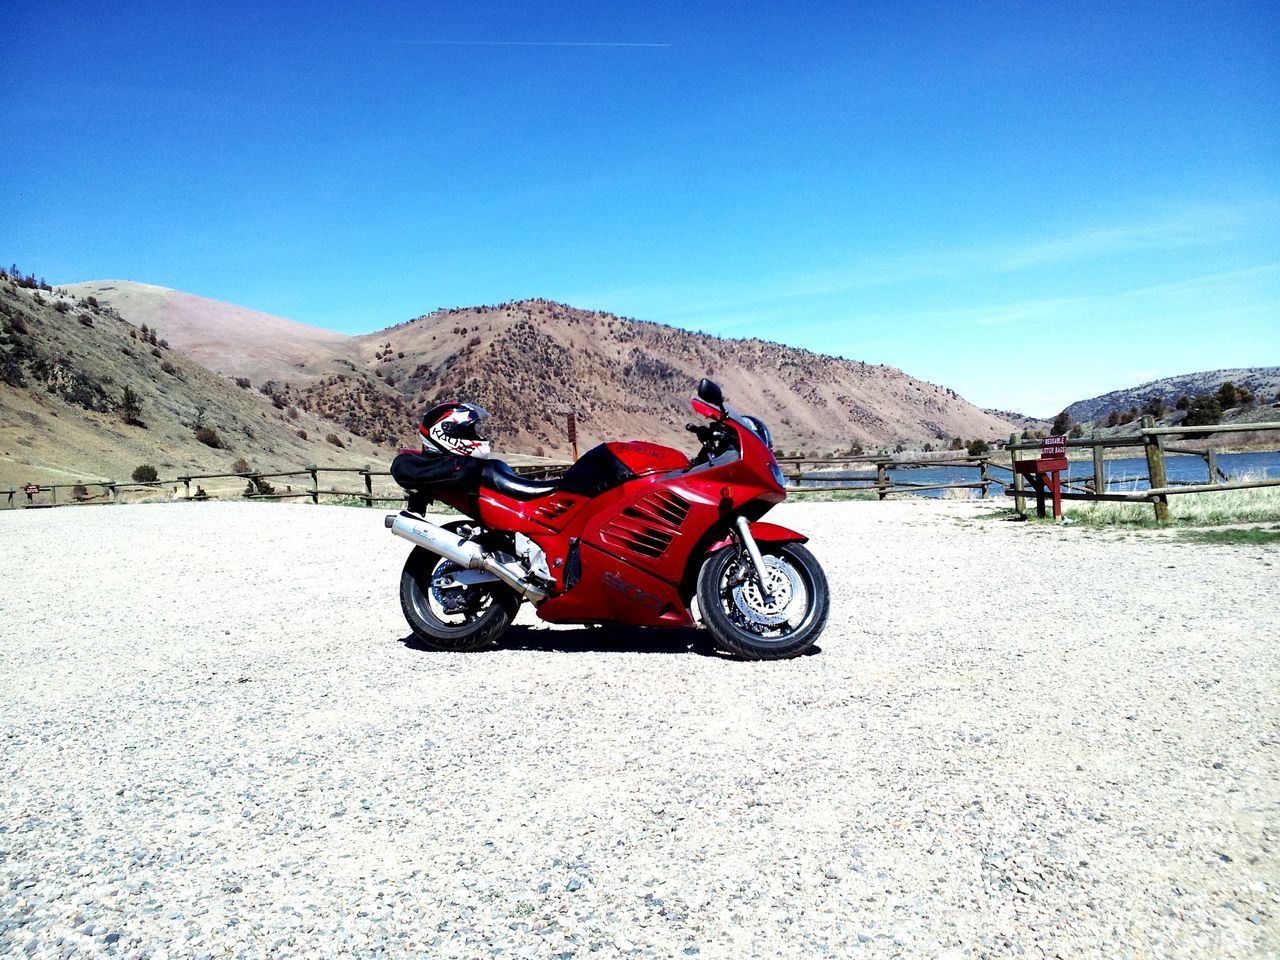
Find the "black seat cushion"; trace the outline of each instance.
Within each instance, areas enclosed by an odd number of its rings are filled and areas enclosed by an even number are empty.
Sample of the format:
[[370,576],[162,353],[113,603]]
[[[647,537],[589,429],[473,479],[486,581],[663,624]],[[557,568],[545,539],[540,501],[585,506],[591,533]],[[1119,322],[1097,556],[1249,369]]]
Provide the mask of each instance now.
[[520,500],[528,500],[547,495],[560,489],[560,479],[536,480],[524,478],[516,474],[507,463],[497,460],[483,460],[482,484],[502,494]]

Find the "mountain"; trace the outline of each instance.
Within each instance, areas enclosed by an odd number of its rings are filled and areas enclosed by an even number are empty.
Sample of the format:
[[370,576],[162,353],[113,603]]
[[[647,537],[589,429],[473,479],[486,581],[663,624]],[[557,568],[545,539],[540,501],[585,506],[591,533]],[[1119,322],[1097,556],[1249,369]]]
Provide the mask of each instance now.
[[1252,392],[1261,401],[1280,399],[1280,367],[1248,367],[1223,369],[1184,374],[1153,381],[1072,403],[1065,409],[1075,422],[1086,423],[1102,420],[1112,411],[1124,412],[1134,408],[1140,409],[1153,397],[1158,397],[1167,407],[1173,407],[1181,396],[1193,397],[1215,393],[1222,384],[1229,381]]
[[346,356],[351,337],[246,308],[216,301],[160,286],[124,281],[99,281],[63,285],[62,289],[75,298],[90,298],[109,305],[133,324],[159,330],[174,347],[214,372],[250,378],[255,383],[269,379],[312,380],[329,373]]
[[1049,430],[1052,424],[1052,420],[1039,418],[1012,411],[989,408],[984,408],[985,413],[1009,423],[1021,431]]
[[[205,368],[157,335],[145,334],[110,307],[60,291],[31,289],[0,278],[0,486],[96,479],[127,482],[135,466],[154,465],[163,479],[181,474],[227,472],[238,457],[263,470],[299,467],[312,463],[356,466],[384,461],[386,451],[322,418],[235,383]],[[213,448],[196,437],[198,425],[213,431],[219,446]],[[131,412],[123,397],[127,387],[141,405]]]
[[390,448],[413,436],[416,417],[430,404],[450,397],[482,402],[494,415],[489,425],[498,450],[567,456],[564,408],[577,410],[581,450],[602,440],[644,437],[688,448],[694,445],[682,426],[691,417],[686,403],[701,375],[720,380],[732,404],[767,420],[782,451],[829,452],[856,444],[873,448],[960,437],[993,439],[1008,435],[1012,425],[973,406],[945,387],[919,381],[894,368],[822,355],[765,341],[724,339],[542,300],[440,310],[372,334],[348,337],[178,292],[121,281],[98,281],[68,285],[68,291],[110,305],[131,321],[156,327],[177,348],[226,375],[245,378],[296,408],[333,420],[351,431]]

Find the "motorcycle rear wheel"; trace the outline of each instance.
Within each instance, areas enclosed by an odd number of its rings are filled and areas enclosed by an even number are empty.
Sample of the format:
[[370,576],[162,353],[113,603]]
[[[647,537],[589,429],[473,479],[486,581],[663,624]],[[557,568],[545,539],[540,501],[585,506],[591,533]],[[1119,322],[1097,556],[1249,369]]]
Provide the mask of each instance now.
[[466,609],[453,615],[444,611],[432,588],[433,579],[456,565],[420,547],[415,547],[407,559],[402,572],[400,584],[400,601],[405,618],[419,642],[428,648],[444,651],[475,651],[489,646],[508,629],[522,601],[513,591],[501,584],[486,584],[465,588],[468,593]]
[[824,628],[829,614],[829,587],[822,568],[812,553],[800,544],[761,545],[771,589],[768,598],[761,595],[756,575],[749,559],[733,548],[722,549],[708,558],[700,570],[696,595],[704,625],[724,649],[750,660],[773,660],[798,656],[810,649]]

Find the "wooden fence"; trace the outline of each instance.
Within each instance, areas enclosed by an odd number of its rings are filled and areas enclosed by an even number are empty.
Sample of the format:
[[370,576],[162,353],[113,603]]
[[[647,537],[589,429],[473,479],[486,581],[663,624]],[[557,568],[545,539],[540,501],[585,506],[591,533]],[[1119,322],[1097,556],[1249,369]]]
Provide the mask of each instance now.
[[[1280,477],[1252,480],[1232,480],[1217,467],[1217,450],[1212,447],[1201,450],[1167,443],[1166,438],[1228,433],[1280,431],[1280,423],[1272,422],[1190,426],[1156,427],[1152,417],[1145,416],[1135,436],[1097,437],[1068,439],[1067,446],[1074,449],[1089,448],[1092,453],[1092,475],[1083,481],[1065,480],[1061,497],[1072,500],[1152,503],[1157,521],[1165,522],[1169,519],[1168,498],[1175,495],[1264,487],[1280,486]],[[1124,479],[1125,483],[1147,481],[1149,489],[1122,491],[1108,490],[1104,473],[1104,452],[1108,449],[1141,448],[1146,458],[1148,476]],[[1197,456],[1205,462],[1206,483],[1172,482],[1168,479],[1166,458],[1169,454]],[[1004,491],[1006,495],[1014,497],[1018,512],[1025,512],[1026,488],[1022,474],[1014,474],[1012,485]],[[1007,447],[1013,459],[1021,452],[1040,450],[1040,441],[1020,442],[1014,434]]]
[[[361,501],[369,507],[378,502],[404,502],[408,497],[395,484],[384,484],[375,489],[375,478],[391,478],[390,472],[369,467],[323,467],[313,466],[292,470],[265,472],[190,474],[148,482],[85,481],[41,486],[38,493],[28,495],[23,487],[0,491],[0,498],[4,498],[6,507],[48,507],[88,503],[121,502],[129,490],[163,495],[166,489],[174,491],[177,499],[192,500],[213,499],[204,489],[203,482],[215,480],[232,480],[258,491],[258,482],[300,477],[302,489],[294,491],[292,483],[283,491],[245,493],[239,495],[245,499],[262,500],[308,499],[317,505],[323,498]],[[333,484],[322,487],[320,477],[327,474],[336,474],[340,479]],[[355,489],[340,489],[338,484],[347,479],[356,479]],[[181,494],[176,494],[178,486],[182,488]],[[59,491],[64,491],[60,502]]]
[[[813,458],[791,457],[778,458],[778,462],[786,480],[788,492],[803,493],[828,492],[866,492],[876,494],[879,501],[891,494],[923,492],[946,489],[978,489],[980,498],[987,498],[991,486],[1003,486],[1003,481],[993,478],[991,470],[999,470],[1010,474],[1012,469],[985,456],[957,456],[934,459],[897,459],[879,455],[863,456]],[[890,470],[928,467],[960,467],[976,471],[976,480],[940,483],[915,482],[891,478]]]
[[[1280,485],[1280,478],[1232,481],[1218,468],[1215,449],[1198,450],[1167,443],[1166,437],[1254,431],[1280,431],[1280,422],[1186,427],[1156,427],[1151,417],[1145,417],[1136,436],[1069,439],[1068,448],[1092,450],[1092,477],[1064,480],[1063,499],[1152,503],[1158,520],[1168,520],[1168,497],[1173,495]],[[981,499],[990,496],[993,488],[1002,488],[1005,495],[1014,497],[1018,512],[1026,511],[1024,477],[990,456],[949,456],[937,459],[897,459],[881,455],[819,458],[778,458],[789,492],[868,492],[883,500],[892,494],[916,494],[945,489],[977,490]],[[359,501],[366,505],[403,502],[408,498],[396,484],[380,482],[391,477],[389,471],[363,467],[312,467],[270,472],[191,474],[150,482],[85,481],[41,486],[39,493],[27,495],[22,488],[0,490],[5,507],[48,507],[79,503],[120,502],[130,489],[162,494],[169,487],[171,498],[191,500],[209,499],[201,481],[232,480],[257,487],[256,481],[303,478],[300,491],[288,484],[282,492],[239,494],[246,499],[263,500],[306,499],[319,504],[323,498]],[[1108,490],[1104,470],[1104,451],[1125,448],[1143,449],[1148,465],[1148,477],[1126,478],[1125,482],[1148,481],[1151,489],[1123,491]],[[957,467],[974,471],[974,481],[916,482],[890,477],[891,469]],[[1206,483],[1169,482],[1164,458],[1170,454],[1199,456],[1205,462]],[[523,476],[538,478],[559,475],[568,465],[564,463],[544,463],[513,468]],[[1006,448],[1013,459],[1023,452],[1040,450],[1040,441],[1021,442],[1014,434]],[[320,476],[335,473],[341,480],[322,488]],[[342,480],[355,479],[355,489],[339,489]],[[1011,479],[996,478],[993,470]]]

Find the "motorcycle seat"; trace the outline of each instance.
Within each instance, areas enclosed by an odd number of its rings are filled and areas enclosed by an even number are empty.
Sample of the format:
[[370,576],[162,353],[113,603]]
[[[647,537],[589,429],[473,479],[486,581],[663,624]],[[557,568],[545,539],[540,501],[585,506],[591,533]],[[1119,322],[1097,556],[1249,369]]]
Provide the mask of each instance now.
[[550,494],[560,489],[560,479],[536,480],[522,477],[516,474],[508,464],[499,460],[484,460],[481,479],[482,485],[489,487],[502,494],[520,500],[530,500]]

